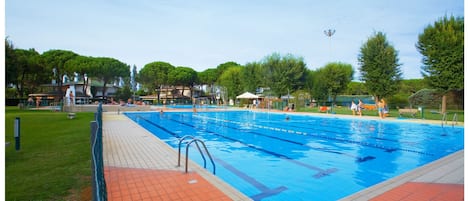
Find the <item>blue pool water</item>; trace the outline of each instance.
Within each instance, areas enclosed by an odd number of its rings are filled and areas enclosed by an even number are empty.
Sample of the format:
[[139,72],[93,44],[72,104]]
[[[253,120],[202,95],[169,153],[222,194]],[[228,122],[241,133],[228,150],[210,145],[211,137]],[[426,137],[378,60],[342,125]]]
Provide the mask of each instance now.
[[[205,142],[216,163],[216,175],[254,200],[336,200],[352,194],[378,183],[396,176],[460,150],[464,149],[464,128],[460,126],[449,126],[409,123],[403,121],[365,120],[358,117],[344,118],[317,116],[243,111],[229,112],[167,112],[163,114],[155,113],[126,113],[127,116],[135,121],[177,150],[179,138],[186,135],[193,135]],[[190,149],[190,158],[202,165],[203,161],[196,149]],[[212,167],[208,161],[207,169],[212,172]]]

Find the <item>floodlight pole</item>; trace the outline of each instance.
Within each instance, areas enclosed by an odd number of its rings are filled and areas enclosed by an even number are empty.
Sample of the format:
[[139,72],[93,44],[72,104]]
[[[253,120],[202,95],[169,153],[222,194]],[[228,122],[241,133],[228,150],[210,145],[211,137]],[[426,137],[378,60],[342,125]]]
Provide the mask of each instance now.
[[332,39],[332,36],[335,34],[336,30],[334,29],[326,29],[328,30],[324,30],[324,34],[328,37],[329,37],[330,41],[329,40],[330,46],[329,44],[330,48],[331,55],[333,54],[332,51],[332,41],[331,43]]

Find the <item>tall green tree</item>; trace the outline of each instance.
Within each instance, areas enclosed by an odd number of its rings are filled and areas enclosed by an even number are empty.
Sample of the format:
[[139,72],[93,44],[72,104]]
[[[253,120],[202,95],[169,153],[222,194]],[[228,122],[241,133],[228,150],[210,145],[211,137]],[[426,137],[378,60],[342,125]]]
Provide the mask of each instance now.
[[112,58],[102,57],[97,57],[94,62],[96,77],[98,77],[103,83],[103,87],[102,91],[103,99],[105,98],[106,92],[106,86],[107,84],[117,80],[120,78],[123,78],[130,77],[130,66],[126,65],[126,64],[116,59]]
[[42,55],[43,58],[48,71],[52,73],[52,77],[56,82],[58,87],[57,91],[63,96],[64,95],[62,89],[63,82],[63,78],[66,73],[65,67],[65,63],[79,55],[71,51],[63,50],[50,50],[45,52]]
[[391,97],[398,89],[399,83],[402,78],[398,56],[398,52],[394,48],[387,40],[385,34],[381,32],[377,32],[365,42],[360,49],[360,52],[358,56],[359,68],[361,75],[361,80],[365,82],[365,85],[369,92],[374,96],[376,101],[377,101],[384,97]]
[[[417,50],[423,55],[422,64],[422,74],[432,88],[440,90],[445,94],[451,90],[464,89],[464,21],[463,17],[447,17],[445,16],[437,21],[432,25],[427,26],[422,34],[419,35],[418,42],[416,45]],[[442,113],[446,112],[446,95],[442,95]]]
[[368,94],[368,93],[365,86],[364,87],[364,83],[360,82],[351,81],[348,85],[345,93],[347,94],[354,95],[364,95]]
[[15,65],[17,60],[14,49],[15,49],[13,43],[7,38],[5,38],[5,68],[6,66],[5,73],[5,85],[14,84],[12,83],[16,82],[17,77],[17,73]]
[[274,94],[278,96],[285,94],[289,91],[294,91],[303,88],[306,80],[307,72],[306,64],[304,63],[303,58],[294,57],[293,55],[289,54],[282,57],[279,53],[275,53],[263,59],[263,71],[262,73],[264,77],[264,86],[270,87]]
[[168,75],[175,67],[169,63],[160,61],[156,61],[156,62],[149,63],[144,66],[139,72],[137,77],[139,82],[143,84],[144,86],[152,92],[149,93],[154,94],[152,93],[155,89],[157,92],[157,97],[158,103],[160,100],[160,95],[161,89],[164,85],[168,85],[169,83],[169,79]]
[[210,68],[198,73],[198,84],[203,85],[208,85],[208,90],[207,90],[209,95],[208,96],[210,97],[211,101],[215,102],[215,90],[214,85],[216,82],[218,78],[218,76],[217,69],[213,68]]
[[221,75],[218,80],[218,84],[226,89],[224,93],[227,93],[228,99],[233,99],[243,91],[242,78],[241,80],[242,72],[242,66],[232,66],[224,71]]
[[216,69],[217,69],[217,72],[218,76],[216,77],[220,77],[224,72],[225,71],[230,68],[232,67],[241,66],[241,65],[235,62],[231,61],[223,63],[219,65],[218,65]]
[[203,84],[212,85],[217,81],[218,77],[217,69],[213,68],[210,68],[198,73],[198,78],[199,84]]
[[22,49],[14,49],[14,53],[15,59],[13,65],[14,69],[13,73],[16,77],[9,81],[15,85],[18,97],[25,97],[28,92],[32,92],[41,84],[47,81],[48,75],[44,69],[43,63],[39,53],[33,49],[26,50]]
[[137,90],[137,83],[136,79],[137,75],[138,74],[136,65],[133,65],[132,70],[131,85],[131,91],[135,93]]
[[320,102],[322,101],[326,101],[328,97],[328,91],[327,87],[323,81],[321,80],[322,70],[318,69],[313,71],[308,71],[308,76],[307,80],[309,80],[307,85],[310,90],[310,94],[311,94],[313,98],[318,99],[316,100]]
[[176,68],[170,71],[168,77],[168,83],[174,86],[183,86],[183,88],[181,94],[184,94],[184,89],[186,86],[190,88],[191,97],[192,99],[193,93],[193,87],[197,80],[197,72],[191,68],[187,67],[176,67]]
[[345,91],[348,85],[353,78],[354,71],[352,65],[343,63],[336,62],[338,63],[330,63],[325,66],[319,70],[319,79],[323,84],[323,86],[327,89],[328,95],[332,97],[333,104],[335,104],[336,99],[337,95]]
[[97,59],[92,57],[83,56],[79,55],[69,60],[65,63],[65,70],[66,74],[70,77],[73,77],[75,72],[76,73],[80,76],[79,77],[83,78],[83,82],[82,91],[86,92],[89,85],[89,79],[86,79],[86,77],[92,77],[96,76],[95,70],[96,72]]
[[244,91],[254,92],[260,87],[266,87],[261,85],[263,85],[263,79],[262,64],[258,62],[250,62],[252,63],[247,63],[244,67],[242,73],[243,87]]

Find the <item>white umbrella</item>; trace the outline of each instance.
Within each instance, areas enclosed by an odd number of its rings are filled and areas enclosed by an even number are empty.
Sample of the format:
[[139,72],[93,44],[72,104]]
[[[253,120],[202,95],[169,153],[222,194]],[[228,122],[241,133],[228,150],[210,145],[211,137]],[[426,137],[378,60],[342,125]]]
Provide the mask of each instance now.
[[249,92],[246,92],[236,97],[238,99],[257,99],[260,97],[256,95]]

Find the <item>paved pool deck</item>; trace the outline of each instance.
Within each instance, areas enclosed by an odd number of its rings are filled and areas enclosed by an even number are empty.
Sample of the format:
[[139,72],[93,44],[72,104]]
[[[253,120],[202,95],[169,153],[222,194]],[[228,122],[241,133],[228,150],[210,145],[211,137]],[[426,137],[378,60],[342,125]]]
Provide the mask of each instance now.
[[[210,165],[207,170],[193,162],[189,161],[189,173],[184,172],[184,157],[181,158],[181,166],[177,168],[177,151],[125,116],[116,112],[103,112],[103,136],[105,176],[107,186],[108,200],[251,200],[251,199],[212,174]],[[453,154],[404,174],[388,180],[342,199],[343,200],[464,200],[464,149]]]

